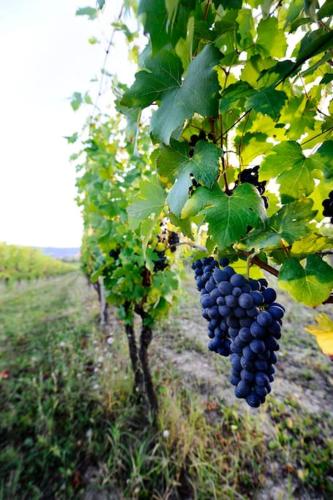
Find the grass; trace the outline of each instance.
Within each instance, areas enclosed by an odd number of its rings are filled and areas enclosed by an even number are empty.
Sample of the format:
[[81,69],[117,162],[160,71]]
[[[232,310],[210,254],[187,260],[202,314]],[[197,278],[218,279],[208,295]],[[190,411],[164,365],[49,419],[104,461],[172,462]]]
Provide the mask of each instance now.
[[[133,402],[132,381],[125,339],[121,327],[115,320],[112,324],[112,345],[107,340],[106,334],[98,328],[98,309],[94,292],[89,290],[80,274],[72,274],[0,293],[0,344],[2,355],[0,362],[0,440],[0,499],[79,498],[100,493],[106,498],[153,499],[198,499],[251,498],[265,486],[270,461],[283,464],[282,475],[306,489],[324,497],[331,494],[332,443],[329,437],[331,427],[329,418],[320,426],[320,417],[305,415],[292,400],[283,404],[273,400],[266,411],[274,424],[274,435],[268,438],[264,431],[262,412],[240,413],[237,407],[224,405],[219,398],[207,399],[186,385],[182,377],[169,363],[156,363],[155,378],[159,393],[160,409],[157,426],[150,425],[146,413]],[[203,351],[199,343],[193,346],[189,339],[180,343],[182,333],[177,326],[169,339],[176,352],[182,350]]]
[[319,492],[327,498],[333,494],[333,484],[332,480],[333,472],[333,442],[332,429],[333,423],[331,415],[315,415],[302,413],[296,401],[290,400],[288,405],[271,399],[268,410],[275,425],[275,438],[269,444],[269,448],[275,451],[283,465],[283,473],[287,476],[295,476],[299,479],[301,484]]

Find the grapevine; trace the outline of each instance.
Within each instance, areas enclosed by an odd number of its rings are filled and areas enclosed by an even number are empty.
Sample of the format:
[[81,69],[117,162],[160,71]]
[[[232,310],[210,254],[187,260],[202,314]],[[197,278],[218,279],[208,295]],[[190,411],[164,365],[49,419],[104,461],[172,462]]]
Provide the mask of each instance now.
[[[199,1],[195,9],[191,2],[180,0],[171,14],[169,3],[161,1],[159,18],[154,18],[151,2],[141,1],[139,8],[150,55],[139,61],[141,65],[132,86],[123,92],[119,105],[132,109],[143,109],[153,105],[150,124],[154,146],[153,167],[163,189],[169,213],[174,217],[180,233],[191,224],[206,231],[208,253],[217,252],[240,258],[249,257],[278,276],[278,284],[294,298],[310,306],[332,301],[333,268],[323,252],[332,249],[333,235],[322,220],[322,215],[332,218],[331,204],[333,143],[330,139],[332,103],[327,104],[332,84],[330,63],[324,52],[333,48],[330,10],[320,6],[294,8],[294,2],[288,1],[270,7],[251,1],[246,4],[241,2]],[[190,40],[183,30],[185,19],[194,23],[195,29]],[[288,45],[295,43],[289,35],[296,33],[300,42],[294,47],[292,61],[287,55]],[[230,36],[226,26],[230,27],[235,36]]]
[[333,192],[332,190],[329,194],[329,197],[322,202],[322,204],[324,208],[323,213],[324,217],[330,217],[330,220],[333,225]]
[[[199,249],[209,255],[229,256],[231,264],[208,256],[196,261],[193,265],[204,316],[208,323],[209,349],[232,360],[231,383],[235,385],[235,395],[254,407],[261,405],[271,389],[284,309],[276,300],[276,294],[261,275],[261,269],[276,276],[278,286],[296,300],[312,307],[333,302],[333,268],[329,256],[333,243],[333,229],[322,216],[333,219],[333,142],[330,137],[332,104],[329,99],[332,87],[331,56],[333,41],[329,4],[282,2],[181,1],[175,2],[140,0],[138,9],[130,1],[125,10],[141,20],[147,44],[138,62],[138,69],[131,87],[112,81],[114,107],[123,117],[105,124],[100,117],[89,123],[89,139],[84,149],[87,156],[78,182],[83,201],[87,238],[90,242],[86,256],[94,278],[103,276],[108,300],[117,306],[127,321],[138,310],[144,321],[153,322],[170,308],[167,298],[175,292],[179,280],[175,265],[179,256],[178,247],[182,245],[184,257],[193,259],[192,250]],[[125,19],[118,23],[128,41],[131,54],[137,54],[136,33],[129,37]],[[245,277],[246,264],[258,279]],[[244,263],[242,273],[235,265]],[[114,131],[121,128],[121,139]]]

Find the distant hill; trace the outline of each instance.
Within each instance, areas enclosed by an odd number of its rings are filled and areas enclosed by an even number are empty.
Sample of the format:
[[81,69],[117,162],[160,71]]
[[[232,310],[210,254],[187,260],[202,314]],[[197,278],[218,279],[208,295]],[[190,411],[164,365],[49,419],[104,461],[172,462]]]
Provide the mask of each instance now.
[[80,256],[80,248],[67,248],[45,247],[38,247],[39,250],[44,254],[48,256],[50,256],[57,259],[66,260],[78,260]]

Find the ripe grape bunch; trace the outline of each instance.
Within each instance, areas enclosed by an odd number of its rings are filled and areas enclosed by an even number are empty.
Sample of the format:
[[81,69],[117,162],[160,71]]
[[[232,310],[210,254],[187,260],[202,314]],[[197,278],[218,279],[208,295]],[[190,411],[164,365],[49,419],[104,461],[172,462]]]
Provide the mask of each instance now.
[[265,207],[268,208],[268,200],[266,196],[264,196],[266,184],[266,181],[259,181],[259,166],[256,166],[252,168],[245,169],[240,173],[236,182],[236,186],[239,183],[249,183],[256,187],[264,202]]
[[168,234],[168,242],[170,250],[170,251],[174,253],[176,250],[180,240],[179,237],[179,236],[176,232],[172,231],[171,230]]
[[208,322],[209,350],[216,352],[224,356],[231,354],[231,362],[232,368],[230,381],[235,387],[235,397],[245,399],[251,407],[258,407],[264,402],[267,395],[271,390],[271,383],[274,379],[275,370],[273,365],[278,361],[275,352],[280,348],[277,341],[281,336],[281,327],[284,314],[284,307],[276,302],[276,292],[268,284],[265,279],[254,280],[246,278],[242,275],[236,273],[225,258],[221,259],[220,266],[214,258],[210,257],[195,261],[192,266],[194,270],[198,289],[201,293],[202,315]]
[[167,268],[168,264],[168,261],[164,250],[162,251],[155,250],[155,251],[157,258],[154,263],[154,272],[162,271]]
[[322,202],[323,208],[324,206],[323,215],[326,217],[330,217],[331,222],[333,225],[333,192],[332,190],[329,194],[329,197]]
[[163,248],[158,248],[154,250],[157,257],[154,263],[154,272],[163,271],[168,267],[168,259],[165,253],[168,245],[172,253],[176,252],[179,241],[179,236],[176,232],[172,231],[168,231],[166,227],[165,228],[163,223],[162,225],[161,225],[163,229],[161,234],[157,237],[159,245]]

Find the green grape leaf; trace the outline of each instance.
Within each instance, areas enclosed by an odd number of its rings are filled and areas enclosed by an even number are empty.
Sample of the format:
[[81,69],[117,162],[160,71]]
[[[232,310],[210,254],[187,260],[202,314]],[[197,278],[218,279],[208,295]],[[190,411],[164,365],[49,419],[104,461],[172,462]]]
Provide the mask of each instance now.
[[303,197],[301,196],[311,194],[315,186],[313,172],[316,167],[316,163],[310,158],[304,158],[304,160],[296,163],[293,167],[283,172],[277,177],[277,181],[280,185],[280,192],[282,203],[295,199]]
[[176,181],[168,195],[167,202],[171,210],[176,216],[180,216],[182,209],[188,198],[189,194],[189,190],[192,184],[192,180],[190,175],[192,172],[191,166],[187,165],[181,170],[178,176]]
[[306,33],[306,34],[301,41],[300,47],[297,55],[296,64],[298,66],[303,62],[319,53],[320,53],[333,46],[333,31],[326,32],[324,29],[319,29]]
[[304,7],[304,0],[295,0],[291,2],[290,3],[290,4],[287,11],[287,22],[290,23],[294,22],[298,17]]
[[143,16],[143,21],[145,33],[149,33],[151,41],[153,52],[154,53],[163,48],[169,41],[169,37],[166,29],[167,19],[168,18],[164,0],[140,0],[138,13]]
[[182,62],[183,66],[186,71],[192,59],[193,47],[193,41],[195,26],[195,19],[192,15],[188,20],[187,29],[187,34],[186,38],[180,38],[177,43],[175,50]]
[[168,16],[167,20],[168,24],[172,25],[175,20],[176,14],[177,16],[177,11],[179,7],[180,0],[167,0],[165,3]]
[[256,158],[266,153],[272,149],[273,145],[266,141],[267,135],[259,132],[253,133],[249,132],[242,136],[236,136],[235,143],[239,152],[240,156],[242,160],[242,164],[248,165]]
[[156,158],[156,166],[160,177],[162,181],[174,181],[175,177],[181,166],[181,165],[189,159],[189,145],[185,142],[180,142],[171,140],[170,146],[166,146],[162,144],[158,150]]
[[303,162],[305,158],[302,152],[301,146],[296,141],[285,141],[273,147],[272,152],[264,160],[259,171],[259,176],[260,180],[268,180],[277,176],[286,169],[292,168],[296,164]]
[[221,57],[221,53],[216,48],[211,45],[207,45],[191,63],[186,76],[181,86],[168,92],[163,95],[159,109],[153,114],[152,121],[152,132],[155,137],[166,144],[169,144],[171,135],[177,129],[182,126],[185,120],[190,118],[196,113],[206,116],[216,116],[218,109],[218,83],[217,74],[214,68],[218,63]]
[[257,30],[258,36],[256,43],[262,47],[266,55],[281,58],[285,55],[286,47],[287,45],[285,36],[283,31],[278,28],[278,19],[274,17],[269,17],[266,19],[262,19],[259,23]]
[[182,209],[186,202],[189,196],[189,189],[192,184],[193,177],[198,182],[210,188],[213,186],[218,176],[219,168],[219,162],[221,151],[216,145],[203,141],[199,141],[196,145],[194,154],[192,158],[189,158],[181,164],[181,168],[176,181],[168,196],[167,201],[171,210],[175,215],[180,216]]
[[219,162],[221,155],[221,149],[213,143],[208,143],[204,141],[199,141],[196,145],[193,158],[188,161],[188,165],[192,165],[192,171],[195,178],[198,182],[203,184],[206,186],[211,188],[215,182],[218,176],[219,168]]
[[219,5],[222,5],[224,9],[240,9],[242,5],[242,0],[213,0],[213,2],[216,8],[218,8]]
[[268,85],[266,81],[262,82],[260,79],[261,73],[266,70],[273,66],[276,62],[275,60],[269,57],[262,58],[258,53],[248,59],[241,73],[241,80],[246,81],[255,88],[262,87],[267,87],[271,89],[272,85]]
[[237,187],[231,196],[229,196],[222,192],[219,197],[215,198],[211,205],[204,209],[205,219],[209,226],[208,233],[212,239],[218,246],[221,249],[227,248],[245,235],[249,226],[254,227],[258,227],[265,218],[265,210],[262,200],[255,187],[247,183],[244,183]]
[[80,107],[83,102],[83,98],[82,94],[78,92],[74,92],[71,98],[71,106],[73,110],[73,111],[77,111]]
[[240,38],[238,42],[239,46],[244,49],[249,45],[253,44],[253,38],[255,34],[253,17],[252,14],[252,10],[243,8],[238,11],[237,19],[238,27],[238,31]]
[[293,55],[296,56],[296,61],[291,69],[284,75],[283,80],[294,73],[309,59],[320,53],[329,50],[333,45],[333,30],[328,32],[323,29],[319,29],[314,31],[308,31],[296,48],[294,50]]
[[90,7],[81,7],[83,8],[78,8],[76,11],[76,16],[87,16],[89,20],[93,20],[96,19],[98,12],[96,8]]
[[333,140],[328,140],[324,142],[319,148],[314,156],[318,158],[319,162],[322,164],[322,168],[325,178],[329,179],[333,179]]
[[271,116],[275,121],[279,118],[281,110],[287,98],[285,92],[276,90],[272,87],[268,87],[258,91],[250,96],[247,100],[247,104],[249,108],[252,108],[256,111]]
[[179,227],[181,231],[183,234],[191,239],[193,239],[193,234],[192,230],[191,221],[188,219],[181,219],[175,216],[175,215],[171,213],[169,214],[170,220],[170,222],[177,227]]
[[278,283],[280,287],[285,290],[294,298],[298,301],[312,307],[320,305],[328,298],[333,287],[333,268],[316,255],[310,255],[307,259],[305,269],[297,259],[292,258],[285,261],[280,270]]
[[64,137],[67,141],[69,144],[73,144],[78,140],[79,136],[79,134],[78,133],[74,133],[70,136],[66,136]]
[[323,77],[320,82],[320,84],[326,84],[330,83],[333,79],[333,73],[326,73]]
[[307,15],[309,15],[314,21],[316,9],[318,8],[318,0],[304,0],[304,10],[306,14]]
[[[289,33],[293,33],[294,32],[301,26],[306,25],[304,24],[309,24],[312,22],[310,18],[308,17],[304,18],[299,18],[292,22],[290,26]],[[303,0],[300,1],[303,3]]]
[[306,200],[296,201],[283,207],[271,217],[267,221],[265,225],[265,229],[252,232],[245,241],[247,248],[253,248],[257,250],[267,248],[279,248],[283,240],[289,244],[305,235],[310,231],[307,222],[317,213],[312,210],[312,200],[304,199]]
[[148,106],[155,101],[159,100],[164,92],[177,88],[181,85],[182,65],[180,59],[174,53],[167,49],[163,49],[155,56],[145,58],[145,69],[139,72],[135,76],[135,81],[131,87],[125,93],[120,104],[129,107],[139,107],[143,108]]
[[283,141],[285,137],[286,132],[284,128],[278,127],[271,117],[259,113],[255,115],[255,119],[252,124],[248,132],[257,132],[265,134],[267,136],[279,141]]
[[128,207],[127,210],[130,227],[135,230],[139,226],[141,222],[152,215],[159,215],[163,208],[164,207],[166,195],[164,190],[157,180],[153,179],[154,180],[143,180],[140,184],[140,190],[133,201]]
[[326,0],[326,1],[318,11],[317,13],[318,19],[322,19],[333,15],[333,4],[332,0]]
[[235,104],[242,99],[244,99],[256,92],[247,82],[241,80],[229,86],[223,91],[221,95],[220,106],[220,111],[223,113],[227,111],[231,108],[235,106]]
[[267,85],[274,85],[278,81],[286,76],[292,70],[294,66],[294,62],[290,60],[286,60],[282,61],[278,61],[275,65],[261,71],[258,81],[264,80]]
[[292,257],[304,258],[309,254],[317,253],[326,250],[330,250],[333,245],[333,237],[328,237],[314,232],[307,235],[301,239],[295,241],[293,244],[290,252]]
[[207,188],[203,187],[198,187],[190,198],[186,202],[182,210],[181,214],[181,218],[184,219],[195,216],[199,213],[203,211],[204,208],[218,201],[221,194],[221,188],[216,183],[211,190]]

